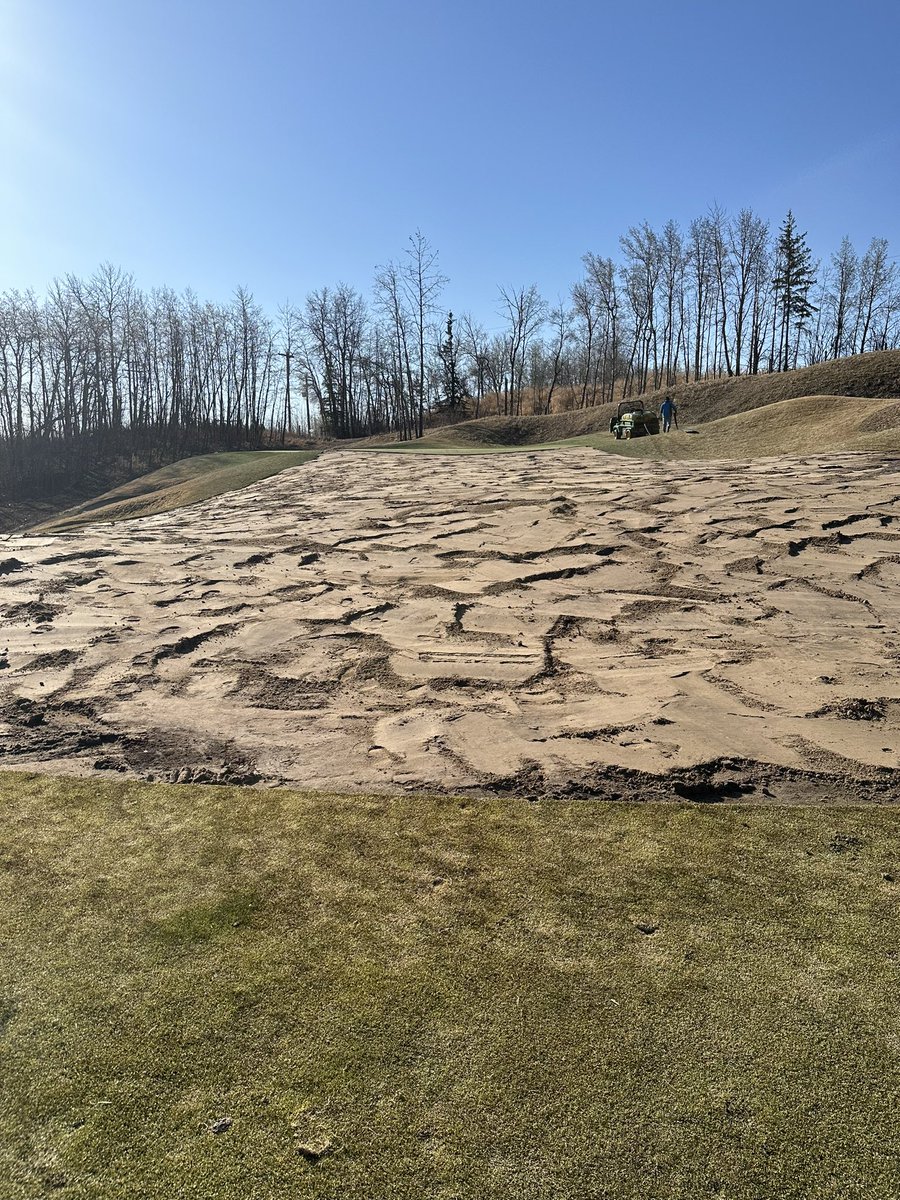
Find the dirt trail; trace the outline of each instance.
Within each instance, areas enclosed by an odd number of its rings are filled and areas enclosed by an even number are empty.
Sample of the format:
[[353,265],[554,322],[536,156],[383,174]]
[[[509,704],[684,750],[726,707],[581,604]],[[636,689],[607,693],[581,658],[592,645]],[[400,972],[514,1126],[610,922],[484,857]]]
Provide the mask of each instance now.
[[329,789],[484,788],[522,793],[789,801],[900,800],[900,462],[859,454],[701,464],[632,462],[581,449],[494,457],[426,457],[340,452],[242,490],[175,513],[64,536],[0,540],[0,750],[3,765],[67,771],[121,771],[149,778],[288,782]]

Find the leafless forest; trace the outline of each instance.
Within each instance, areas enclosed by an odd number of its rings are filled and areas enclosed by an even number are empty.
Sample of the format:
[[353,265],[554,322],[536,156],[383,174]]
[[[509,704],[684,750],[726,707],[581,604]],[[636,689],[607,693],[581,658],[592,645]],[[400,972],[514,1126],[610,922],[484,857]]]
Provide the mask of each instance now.
[[128,273],[105,264],[87,281],[70,276],[54,281],[44,297],[10,290],[0,296],[0,496],[11,499],[49,495],[114,462],[131,474],[187,454],[209,450],[278,444],[299,433],[344,439],[392,431],[402,437],[421,437],[429,418],[533,412],[594,405],[612,398],[706,377],[775,371],[900,344],[900,280],[886,240],[875,237],[861,253],[846,238],[829,258],[817,261],[790,213],[777,229],[747,209],[734,216],[716,208],[683,230],[672,220],[658,231],[643,223],[621,236],[618,260],[587,252],[568,296],[550,303],[534,285],[498,289],[497,332],[489,332],[473,315],[446,313],[441,302],[445,285],[437,250],[417,231],[397,259],[377,268],[369,296],[343,284],[318,288],[301,304],[267,314],[242,287],[227,305],[203,302],[190,292],[142,291]]

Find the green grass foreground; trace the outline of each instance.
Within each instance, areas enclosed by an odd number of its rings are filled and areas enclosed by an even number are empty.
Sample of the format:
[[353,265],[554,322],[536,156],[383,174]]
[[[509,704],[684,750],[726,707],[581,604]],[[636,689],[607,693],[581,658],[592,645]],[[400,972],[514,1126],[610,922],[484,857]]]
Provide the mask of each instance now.
[[404,796],[397,798],[96,782],[0,774],[1,959],[0,970],[0,1176],[4,1200],[38,1196],[232,1200],[296,1198],[678,1198],[895,1198],[900,1192],[898,1055],[900,836],[892,809],[639,806]]

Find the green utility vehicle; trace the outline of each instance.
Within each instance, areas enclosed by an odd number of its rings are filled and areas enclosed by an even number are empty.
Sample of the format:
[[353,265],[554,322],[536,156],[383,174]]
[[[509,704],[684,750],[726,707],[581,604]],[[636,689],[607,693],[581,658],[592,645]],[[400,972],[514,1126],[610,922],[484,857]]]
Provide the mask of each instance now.
[[617,440],[641,436],[648,434],[658,434],[660,430],[660,423],[658,414],[650,410],[645,410],[640,400],[628,400],[620,403],[616,413],[610,420],[610,430]]

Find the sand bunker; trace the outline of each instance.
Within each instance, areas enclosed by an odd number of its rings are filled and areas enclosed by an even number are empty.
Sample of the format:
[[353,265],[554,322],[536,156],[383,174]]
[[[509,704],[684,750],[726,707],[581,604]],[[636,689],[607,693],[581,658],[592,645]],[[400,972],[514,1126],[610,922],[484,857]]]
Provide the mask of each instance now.
[[900,462],[865,454],[699,464],[631,462],[584,449],[490,457],[419,457],[343,452],[183,511],[69,535],[0,541],[0,749],[3,765],[70,771],[121,771],[147,778],[220,782],[284,781],[326,789],[504,789],[533,794],[798,800],[900,800]]

